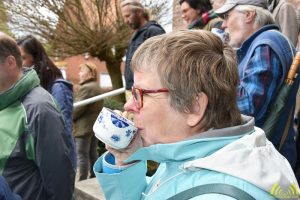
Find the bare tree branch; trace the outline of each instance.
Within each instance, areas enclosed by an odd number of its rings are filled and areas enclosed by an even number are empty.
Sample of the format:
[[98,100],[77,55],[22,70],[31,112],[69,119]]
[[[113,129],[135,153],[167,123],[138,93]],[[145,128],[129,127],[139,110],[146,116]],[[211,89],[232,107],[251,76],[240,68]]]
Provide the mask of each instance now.
[[[106,62],[112,80],[113,88],[118,88],[122,86],[120,66],[127,47],[129,38],[131,35],[131,30],[125,25],[120,12],[119,0],[25,0],[4,0],[4,5],[0,4],[0,8],[6,9],[9,17],[10,26],[14,32],[21,34],[30,33],[37,36],[44,41],[48,42],[55,53],[62,57],[81,54],[87,52],[92,56]],[[151,0],[144,4],[152,9],[157,16],[162,17],[162,13],[166,12],[168,0],[162,0],[155,4]],[[114,67],[119,66],[117,70],[111,70],[110,67]]]

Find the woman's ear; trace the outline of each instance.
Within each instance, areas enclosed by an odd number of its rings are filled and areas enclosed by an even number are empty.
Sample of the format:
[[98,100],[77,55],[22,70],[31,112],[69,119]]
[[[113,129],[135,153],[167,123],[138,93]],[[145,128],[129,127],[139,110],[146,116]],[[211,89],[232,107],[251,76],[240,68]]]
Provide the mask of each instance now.
[[192,109],[188,115],[187,113],[187,124],[192,127],[197,125],[203,119],[208,103],[208,98],[206,94],[202,92],[196,96],[196,97],[193,103],[193,105]]

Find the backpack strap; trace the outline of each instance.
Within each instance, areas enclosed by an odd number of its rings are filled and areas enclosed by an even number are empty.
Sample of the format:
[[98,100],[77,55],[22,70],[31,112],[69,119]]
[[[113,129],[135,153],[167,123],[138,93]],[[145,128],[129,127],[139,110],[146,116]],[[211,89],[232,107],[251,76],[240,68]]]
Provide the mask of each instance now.
[[200,195],[213,193],[218,194],[229,196],[238,200],[256,200],[252,196],[247,193],[239,188],[228,184],[216,183],[212,184],[207,184],[198,186],[188,189],[173,196],[167,199],[168,200],[185,200],[193,198]]

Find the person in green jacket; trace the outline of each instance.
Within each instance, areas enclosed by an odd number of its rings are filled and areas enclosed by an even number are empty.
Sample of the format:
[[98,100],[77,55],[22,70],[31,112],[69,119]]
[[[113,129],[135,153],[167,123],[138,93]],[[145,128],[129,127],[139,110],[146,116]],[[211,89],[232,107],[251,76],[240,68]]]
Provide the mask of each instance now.
[[28,69],[23,71],[21,54],[16,42],[10,37],[5,34],[0,32],[0,175],[5,178],[13,192],[19,195],[24,200],[69,200],[73,199],[75,172],[72,163],[70,153],[71,147],[68,142],[66,134],[66,130],[62,114],[50,94],[40,86],[39,78],[34,69]]
[[[132,68],[134,72],[134,84],[132,90],[133,97],[125,103],[124,110],[134,113],[134,124],[138,129],[137,133],[131,144],[125,149],[117,150],[107,146],[108,152],[98,159],[94,166],[94,171],[107,199],[154,200],[168,199],[189,189],[196,189],[186,194],[200,193],[197,187],[202,187],[202,193],[196,198],[202,200],[231,199],[243,193],[244,198],[234,199],[271,199],[287,197],[293,198],[299,196],[299,187],[289,163],[274,147],[271,142],[267,140],[263,131],[254,126],[254,118],[241,115],[236,103],[236,91],[239,81],[237,67],[233,49],[223,44],[221,40],[211,32],[203,30],[184,30],[151,38],[141,45],[132,59]],[[152,160],[160,163],[155,175],[146,178],[146,160]],[[184,199],[178,197],[174,199]]]

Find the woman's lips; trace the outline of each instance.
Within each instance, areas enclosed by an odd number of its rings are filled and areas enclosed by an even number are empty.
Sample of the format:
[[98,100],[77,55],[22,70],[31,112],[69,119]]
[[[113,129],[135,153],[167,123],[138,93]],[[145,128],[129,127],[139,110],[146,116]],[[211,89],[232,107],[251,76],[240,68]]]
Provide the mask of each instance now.
[[144,130],[141,128],[137,127],[138,129],[137,128],[137,133],[139,133],[139,134]]

